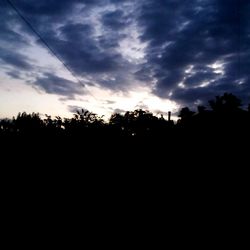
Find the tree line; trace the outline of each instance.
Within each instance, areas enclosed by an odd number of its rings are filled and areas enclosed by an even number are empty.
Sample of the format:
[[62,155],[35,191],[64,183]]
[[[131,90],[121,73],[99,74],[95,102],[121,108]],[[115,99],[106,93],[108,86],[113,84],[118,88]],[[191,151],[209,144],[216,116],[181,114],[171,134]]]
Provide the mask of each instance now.
[[119,113],[112,114],[107,123],[104,121],[103,117],[83,109],[76,112],[72,118],[62,118],[58,116],[54,118],[48,115],[43,119],[38,113],[33,113],[29,114],[25,112],[19,114],[11,119],[0,119],[0,136],[44,135],[45,136],[83,136],[87,137],[91,136],[110,136],[133,137],[139,138],[142,137],[156,137],[173,136],[195,134],[208,135],[216,133],[225,134],[232,133],[236,134],[249,133],[250,117],[250,103],[247,108],[243,108],[241,100],[233,94],[225,93],[224,95],[215,97],[214,99],[209,101],[207,106],[197,106],[196,110],[191,110],[188,106],[180,109],[177,122],[171,121],[171,112],[166,120],[162,114],[160,118],[147,110],[138,109],[133,111],[128,111],[123,114]]

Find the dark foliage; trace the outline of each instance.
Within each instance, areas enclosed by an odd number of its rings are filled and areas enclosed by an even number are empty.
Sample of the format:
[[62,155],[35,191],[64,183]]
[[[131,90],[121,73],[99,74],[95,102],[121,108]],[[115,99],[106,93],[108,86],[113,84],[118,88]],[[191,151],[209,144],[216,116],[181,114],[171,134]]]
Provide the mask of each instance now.
[[191,136],[200,135],[205,136],[218,133],[222,136],[226,134],[234,135],[247,134],[249,133],[250,118],[249,105],[247,109],[241,108],[241,102],[236,96],[226,93],[222,96],[218,96],[213,100],[209,100],[209,107],[197,106],[197,112],[192,111],[187,107],[182,108],[179,113],[179,120],[175,123],[170,119],[167,120],[162,117],[157,117],[148,111],[142,110],[129,111],[124,114],[116,113],[110,117],[109,122],[105,122],[102,117],[83,109],[77,112],[71,119],[58,117],[52,119],[51,116],[46,115],[45,120],[35,113],[30,114],[24,113],[19,113],[16,118],[10,119],[4,119],[0,121],[0,136],[24,136],[29,135],[40,136],[64,136],[95,137],[109,137],[140,138],[155,137],[157,138],[178,136]]
[[[110,188],[113,192],[117,192],[116,197],[120,196],[120,189],[142,190],[147,194],[158,195],[158,199],[164,202],[173,191],[178,193],[176,200],[183,195],[189,197],[192,193],[197,192],[199,199],[204,196],[204,193],[218,186],[228,187],[229,183],[244,189],[247,182],[243,177],[248,178],[249,174],[244,174],[248,169],[248,157],[250,134],[249,130],[250,120],[249,108],[243,108],[239,100],[231,94],[225,94],[210,101],[208,107],[198,106],[196,112],[187,107],[180,110],[179,115],[180,119],[176,122],[172,121],[170,115],[168,120],[144,110],[137,110],[123,114],[113,114],[107,123],[97,115],[85,110],[80,110],[70,119],[64,119],[60,117],[52,118],[48,116],[42,119],[38,114],[19,113],[16,118],[0,120],[0,140],[3,169],[7,171],[12,171],[9,166],[16,160],[17,178],[19,182],[23,180],[19,176],[33,176],[29,179],[35,182],[39,176],[42,180],[41,188],[45,187],[44,179],[52,178],[51,184],[59,182],[59,188],[64,185],[75,190],[87,193],[97,187],[96,193],[100,193],[109,183],[113,183]],[[135,193],[136,199],[140,198],[141,193]],[[78,199],[82,199],[82,194],[78,194]],[[218,193],[220,199],[223,194]],[[27,171],[26,166],[30,166]],[[149,190],[158,190],[153,192]]]

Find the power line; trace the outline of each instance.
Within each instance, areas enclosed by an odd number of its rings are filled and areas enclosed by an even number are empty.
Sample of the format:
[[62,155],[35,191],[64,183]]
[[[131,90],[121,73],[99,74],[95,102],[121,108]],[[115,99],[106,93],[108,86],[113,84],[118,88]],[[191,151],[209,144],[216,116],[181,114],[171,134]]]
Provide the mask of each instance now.
[[85,87],[85,84],[83,83],[82,82],[70,68],[57,54],[47,42],[33,26],[24,16],[19,10],[13,3],[11,0],[6,0],[6,1],[9,5],[18,15],[26,24],[32,31],[37,36],[38,36],[41,41],[44,45],[51,53],[55,58],[61,62],[61,63],[65,68],[75,79],[82,87]]
[[237,10],[238,20],[237,19],[238,23],[238,75],[238,79],[240,78],[241,70],[241,46],[242,42],[241,31],[241,24],[242,20],[241,13],[242,5],[241,7],[240,2],[238,2]]

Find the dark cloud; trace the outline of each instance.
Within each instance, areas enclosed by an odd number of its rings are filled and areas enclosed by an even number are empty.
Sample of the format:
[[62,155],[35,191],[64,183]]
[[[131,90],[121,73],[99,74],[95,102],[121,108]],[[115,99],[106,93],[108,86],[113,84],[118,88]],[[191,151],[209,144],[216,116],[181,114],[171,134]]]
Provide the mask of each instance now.
[[216,79],[220,77],[222,73],[216,73],[213,68],[205,66],[201,67],[197,67],[197,66],[192,68],[192,72],[184,74],[186,75],[186,77],[183,83],[184,83],[184,85],[188,87],[191,86],[191,87],[198,86],[205,82],[209,82],[214,79]]
[[24,12],[29,15],[52,16],[57,16],[61,17],[69,14],[69,11],[72,15],[72,11],[77,3],[84,6],[85,7],[93,6],[99,2],[103,2],[105,1],[91,0],[59,0],[61,1],[55,0],[48,0],[44,1],[28,0],[30,1],[24,0],[12,0],[13,3]]
[[15,70],[14,70],[7,72],[7,76],[8,75],[11,77],[15,79],[22,79],[22,78],[19,71]]
[[119,109],[115,109],[114,111],[113,109],[113,113],[117,113],[122,114],[126,112],[127,112],[127,110]]
[[[205,105],[208,103],[205,101],[212,99],[213,99],[215,93],[213,89],[210,87],[197,87],[199,88],[180,89],[176,89],[172,97],[172,98],[178,102],[179,102],[184,106],[186,106],[187,105],[192,107],[193,105],[194,104],[198,104],[196,103],[197,101],[199,105]],[[217,91],[217,95],[222,94],[225,92],[221,91]]]
[[119,10],[115,10],[117,11],[109,12],[107,13],[102,16],[102,24],[105,26],[109,27],[109,28],[118,30],[125,27],[127,25],[128,21],[125,17],[123,11]]
[[76,112],[82,110],[82,107],[74,105],[69,105],[68,107],[68,111],[75,114],[76,113],[78,113]]
[[72,81],[68,80],[50,73],[45,73],[42,77],[38,77],[36,81],[34,82],[35,86],[36,86],[43,90],[47,93],[51,94],[55,94],[72,98],[74,98],[74,95],[79,94],[83,94],[83,87],[77,84]]
[[30,59],[26,56],[19,53],[18,52],[6,49],[2,49],[0,46],[0,62],[1,62],[8,66],[11,66],[17,69],[22,70],[32,70],[33,68],[32,64],[30,63]]
[[176,89],[173,93],[173,94],[172,98],[178,102],[183,105],[188,105],[194,108],[194,104],[204,105],[208,105],[208,100],[214,99],[215,95],[223,95],[225,92],[232,93],[242,98],[244,104],[245,104],[249,103],[250,97],[250,88],[249,84],[245,84],[236,86],[235,84],[223,83],[213,83],[211,87],[211,85],[204,87],[200,87],[181,89]]
[[[107,88],[116,89],[123,88],[122,85],[126,81],[124,76],[122,70],[126,71],[130,63],[116,50],[119,46],[119,41],[126,36],[120,32],[115,31],[118,27],[121,28],[123,22],[126,22],[122,11],[104,11],[93,17],[101,23],[101,30],[97,36],[95,23],[89,22],[88,15],[92,15],[87,10],[92,7],[100,7],[105,4],[114,3],[119,6],[119,1],[85,1],[81,0],[65,1],[26,1],[22,0],[18,1],[13,1],[14,4],[32,25],[40,34],[53,50],[70,69],[77,75],[90,78],[95,83]],[[44,47],[40,40],[35,36],[29,28],[5,2],[5,11],[0,19],[8,19],[12,27],[5,21],[0,25],[0,29],[5,36],[0,39],[0,46],[3,41],[11,43],[11,49],[5,48],[4,52],[1,56],[1,63],[7,64],[12,66],[14,70],[18,69],[31,70],[32,68],[28,61],[28,57],[22,56],[15,52],[14,47],[21,48],[21,43],[25,44],[27,39],[27,35],[32,36],[37,40],[37,44]],[[36,83],[45,81],[45,88],[48,93],[54,92],[54,87],[49,88],[48,83],[51,83],[50,79],[54,80],[57,79],[46,75],[46,77],[37,79]],[[73,17],[78,14],[86,16],[86,20],[78,21]],[[55,92],[66,95],[67,89],[55,89]],[[112,34],[106,34],[106,29],[109,27]],[[69,87],[69,96],[73,93]],[[19,34],[14,30],[19,29]],[[8,75],[15,77],[12,73]],[[27,42],[25,46],[30,46]],[[108,79],[112,79],[108,83]]]
[[[76,75],[90,79],[93,83],[115,91],[120,90],[125,91],[138,81],[143,82],[152,88],[152,92],[163,98],[170,98],[179,102],[191,105],[198,101],[203,102],[224,91],[235,93],[245,100],[249,97],[249,91],[250,79],[249,75],[250,61],[250,0],[148,0],[134,1],[104,0],[57,0],[39,1],[13,0],[13,2],[45,39],[51,47]],[[26,36],[34,35],[24,23],[20,20],[6,3],[0,11],[0,30],[1,34],[0,43],[0,64],[12,67],[8,72],[9,76],[15,78],[19,76],[14,70],[22,70],[27,71],[34,70],[34,65],[29,60],[28,56],[22,56],[19,50],[30,43]],[[41,72],[43,76],[35,80],[35,84],[47,92],[71,97],[81,92],[72,82],[52,74]],[[130,60],[121,50],[121,42],[127,39],[126,43],[130,46],[133,42],[129,40],[134,32],[135,26],[139,35],[139,42],[146,42],[145,57],[141,62]],[[39,46],[42,43],[37,38]],[[125,46],[124,51],[128,50]]]
[[9,7],[5,1],[1,1],[0,4],[0,47],[5,47],[9,48],[11,46],[19,49],[30,44],[28,39],[22,33],[17,31],[17,27],[18,21],[21,22]]
[[[250,42],[249,29],[250,1],[240,1],[206,0],[182,1],[162,0],[158,1],[148,0],[142,4],[139,22],[144,31],[140,38],[149,43],[147,50],[147,57],[148,63],[144,66],[153,69],[153,76],[157,81],[154,91],[157,95],[168,98],[169,94],[173,93],[172,99],[182,102],[194,102],[198,100],[204,100],[213,95],[218,94],[225,90],[239,94],[244,98],[247,93],[241,92],[242,87],[234,83],[243,78],[245,85],[249,85],[249,61],[250,53],[249,46]],[[216,67],[212,68],[208,66],[217,62],[223,63],[224,69],[224,73],[220,73]],[[205,82],[211,82],[207,87],[199,88],[196,87]],[[192,74],[186,70],[191,66],[193,67]],[[184,83],[187,88],[179,87],[179,83]],[[142,77],[146,79],[145,72],[142,67]]]
[[104,104],[111,105],[117,103],[115,101],[107,100],[102,103]]
[[7,43],[10,41],[14,44],[18,45],[18,47],[22,46],[22,47],[26,45],[26,47],[29,43],[27,39],[25,37],[11,29],[11,27],[9,27],[9,24],[2,22],[1,17],[0,20],[0,29],[1,39],[0,44]]
[[66,25],[65,25],[60,28],[60,32],[63,40],[70,41],[83,41],[83,39],[88,38],[93,34],[93,27],[87,24],[74,23],[70,23]]
[[[82,75],[88,73],[90,74],[103,73],[117,70],[123,66],[123,62],[121,57],[118,53],[110,51],[102,51],[102,50],[93,39],[87,37],[83,40],[71,40],[66,41],[57,39],[58,40],[49,40],[52,45],[54,49],[60,56],[77,74]],[[75,36],[78,34],[74,34]]]

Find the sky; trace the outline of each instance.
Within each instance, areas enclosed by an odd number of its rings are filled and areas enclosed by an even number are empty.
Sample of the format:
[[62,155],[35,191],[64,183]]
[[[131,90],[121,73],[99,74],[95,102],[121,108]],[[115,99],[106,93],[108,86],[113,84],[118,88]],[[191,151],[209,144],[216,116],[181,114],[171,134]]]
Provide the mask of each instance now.
[[229,91],[242,99],[244,103],[250,103],[250,1],[246,0],[62,0],[10,0],[13,4],[53,50],[54,54],[47,48],[39,38],[11,7],[7,0],[0,0],[0,117],[12,117],[23,111],[68,117],[80,107],[108,117],[111,113],[143,108],[158,114],[165,114],[169,111],[176,113],[180,107],[189,106],[204,105],[215,96]]

